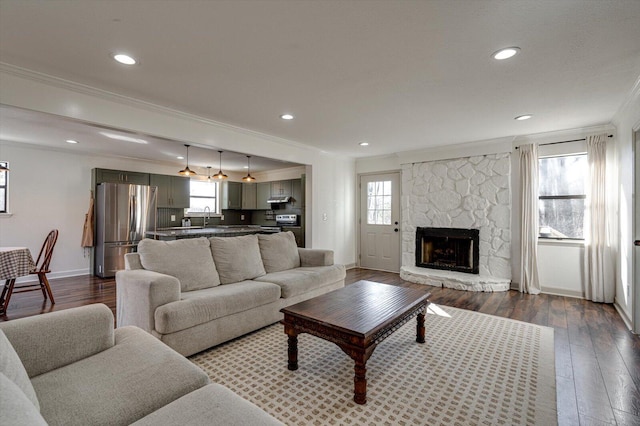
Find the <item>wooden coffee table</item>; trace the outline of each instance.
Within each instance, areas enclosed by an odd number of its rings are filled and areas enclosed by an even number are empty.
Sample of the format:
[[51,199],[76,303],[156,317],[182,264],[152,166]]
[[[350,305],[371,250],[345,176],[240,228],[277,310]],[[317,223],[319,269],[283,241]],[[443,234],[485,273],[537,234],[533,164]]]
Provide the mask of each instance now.
[[425,289],[408,288],[367,281],[359,281],[345,287],[282,309],[285,332],[288,336],[288,370],[297,370],[298,364],[297,335],[303,333],[308,333],[336,344],[355,361],[354,394],[354,401],[359,404],[366,404],[366,363],[378,344],[415,316],[417,316],[417,325],[416,342],[425,343],[425,328],[424,323],[426,307],[430,304],[428,299],[431,293]]

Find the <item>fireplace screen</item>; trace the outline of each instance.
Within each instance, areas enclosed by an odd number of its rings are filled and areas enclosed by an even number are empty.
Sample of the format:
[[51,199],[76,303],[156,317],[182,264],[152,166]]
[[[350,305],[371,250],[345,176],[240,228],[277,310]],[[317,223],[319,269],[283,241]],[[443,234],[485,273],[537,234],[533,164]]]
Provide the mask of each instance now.
[[416,266],[421,267],[479,274],[479,229],[439,228],[424,228],[418,227],[416,231]]

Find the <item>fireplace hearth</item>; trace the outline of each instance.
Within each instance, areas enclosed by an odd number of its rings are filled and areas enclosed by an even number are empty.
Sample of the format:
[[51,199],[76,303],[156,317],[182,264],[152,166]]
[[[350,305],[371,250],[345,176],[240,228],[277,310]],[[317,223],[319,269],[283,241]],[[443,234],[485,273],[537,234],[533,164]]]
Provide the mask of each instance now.
[[416,248],[415,252],[416,260],[415,265],[419,267],[463,272],[473,274],[479,274],[479,229],[418,227],[416,231]]

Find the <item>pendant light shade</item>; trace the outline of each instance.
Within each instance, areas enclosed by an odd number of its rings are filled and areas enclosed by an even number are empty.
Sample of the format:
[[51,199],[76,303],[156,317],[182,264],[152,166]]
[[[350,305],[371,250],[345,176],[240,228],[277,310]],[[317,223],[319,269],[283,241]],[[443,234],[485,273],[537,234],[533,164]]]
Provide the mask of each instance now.
[[247,176],[246,176],[241,179],[245,182],[254,182],[256,179],[250,175],[250,160],[251,156],[247,155],[248,163],[248,172]]
[[178,172],[181,175],[186,176],[190,176],[198,174],[189,168],[189,149],[190,145],[188,144],[183,145],[187,148],[187,162],[186,167]]
[[220,162],[219,165],[219,171],[214,175],[212,177],[219,180],[226,179],[228,176],[222,172],[221,167],[221,156],[223,151],[218,151],[219,153]]
[[10,171],[10,170],[6,164],[2,163],[0,163],[0,172],[6,171],[6,172]]
[[207,166],[207,180],[210,181],[212,177],[210,171],[211,173],[211,166]]

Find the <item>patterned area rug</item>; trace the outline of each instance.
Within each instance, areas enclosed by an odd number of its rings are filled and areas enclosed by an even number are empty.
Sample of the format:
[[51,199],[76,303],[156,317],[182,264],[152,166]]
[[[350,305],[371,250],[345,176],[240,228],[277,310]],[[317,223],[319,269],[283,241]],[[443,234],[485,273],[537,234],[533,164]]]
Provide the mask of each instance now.
[[408,323],[378,345],[367,364],[367,404],[362,406],[353,402],[353,361],[335,345],[308,334],[299,335],[298,349],[299,370],[287,370],[287,339],[281,324],[275,324],[191,357],[191,361],[203,368],[214,382],[221,383],[288,425],[557,425],[553,329],[465,310],[432,305],[426,317],[426,344],[415,343],[415,320]]

